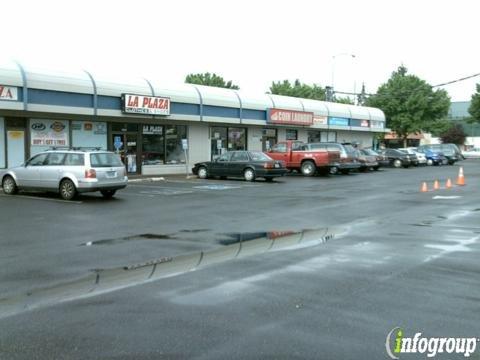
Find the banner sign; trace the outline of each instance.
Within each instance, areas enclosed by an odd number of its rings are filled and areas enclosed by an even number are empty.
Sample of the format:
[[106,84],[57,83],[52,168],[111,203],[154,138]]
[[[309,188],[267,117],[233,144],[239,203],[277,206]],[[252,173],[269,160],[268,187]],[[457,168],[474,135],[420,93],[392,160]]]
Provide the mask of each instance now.
[[350,125],[349,124],[349,119],[347,118],[341,118],[333,117],[329,117],[329,125],[346,126]]
[[38,146],[68,146],[68,125],[67,121],[54,120],[49,120],[31,119],[30,123],[31,145]]
[[316,125],[328,125],[328,117],[324,116],[316,116],[316,114],[313,118],[313,123]]
[[18,99],[18,89],[15,87],[0,85],[0,100],[17,101]]
[[142,114],[151,115],[170,115],[170,98],[160,97],[146,96],[130,94],[122,94],[122,108],[123,112],[128,113]]
[[268,110],[268,122],[274,124],[297,125],[312,125],[314,116],[313,112],[306,112],[289,110],[279,109],[272,109],[274,108]]
[[355,119],[351,119],[350,122],[350,126],[361,127],[369,127],[370,125],[369,120],[363,120]]

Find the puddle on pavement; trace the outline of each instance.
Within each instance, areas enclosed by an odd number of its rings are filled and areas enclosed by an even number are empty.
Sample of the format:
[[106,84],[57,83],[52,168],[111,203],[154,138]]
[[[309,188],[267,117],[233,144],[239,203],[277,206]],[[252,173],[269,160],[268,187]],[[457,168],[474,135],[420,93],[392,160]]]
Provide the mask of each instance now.
[[113,245],[117,244],[131,241],[154,240],[164,240],[177,239],[174,236],[166,234],[160,234],[144,233],[146,234],[141,234],[111,239],[105,239],[83,243],[78,246],[82,246]]

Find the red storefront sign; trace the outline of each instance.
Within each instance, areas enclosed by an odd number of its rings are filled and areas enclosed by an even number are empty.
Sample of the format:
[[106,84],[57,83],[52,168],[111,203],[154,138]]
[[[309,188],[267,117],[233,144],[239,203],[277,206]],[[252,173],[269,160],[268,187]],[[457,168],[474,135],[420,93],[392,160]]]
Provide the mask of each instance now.
[[170,115],[170,98],[158,97],[146,96],[130,94],[125,94],[122,96],[123,100],[123,111],[127,113],[132,113],[152,115]]
[[306,112],[289,110],[279,109],[269,109],[268,113],[268,117],[267,121],[274,124],[297,125],[312,125],[314,116],[313,112]]

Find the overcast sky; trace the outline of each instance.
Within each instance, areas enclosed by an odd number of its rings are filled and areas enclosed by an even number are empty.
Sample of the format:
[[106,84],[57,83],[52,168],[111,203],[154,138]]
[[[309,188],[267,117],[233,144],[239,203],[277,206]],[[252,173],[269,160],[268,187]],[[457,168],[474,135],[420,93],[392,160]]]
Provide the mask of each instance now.
[[[375,92],[379,85],[387,81],[393,71],[402,63],[413,73],[433,85],[480,73],[480,48],[478,44],[480,0],[437,1],[385,0],[333,0],[329,1],[301,0],[251,1],[180,0],[160,1],[149,0],[117,1],[96,0],[68,1],[39,0],[35,1],[9,0],[2,2],[0,60],[16,59],[27,65],[58,69],[86,69],[97,75],[116,77],[140,76],[168,83],[182,83],[187,73],[214,72],[239,85],[243,91],[267,92],[271,82],[286,79],[327,86],[334,81],[335,89],[341,91],[359,90],[363,81],[368,92]],[[480,77],[445,87],[454,101],[470,100]]]

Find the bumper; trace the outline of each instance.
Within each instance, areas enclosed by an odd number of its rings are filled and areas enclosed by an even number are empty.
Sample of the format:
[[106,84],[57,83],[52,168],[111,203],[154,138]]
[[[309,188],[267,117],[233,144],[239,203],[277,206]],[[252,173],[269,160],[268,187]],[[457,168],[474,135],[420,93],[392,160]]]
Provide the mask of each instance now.
[[347,170],[358,169],[362,166],[361,163],[357,162],[347,162],[343,163],[340,163],[339,165],[339,169],[342,170]]
[[287,169],[283,168],[284,169],[264,169],[256,170],[256,176],[259,177],[265,177],[263,176],[272,177],[279,177],[283,176],[287,173]]
[[104,190],[117,190],[122,189],[126,187],[128,183],[128,178],[125,176],[123,180],[118,180],[110,182],[100,182],[96,179],[92,179],[91,181],[79,181],[77,187],[77,191],[80,193],[88,192],[92,192]]

